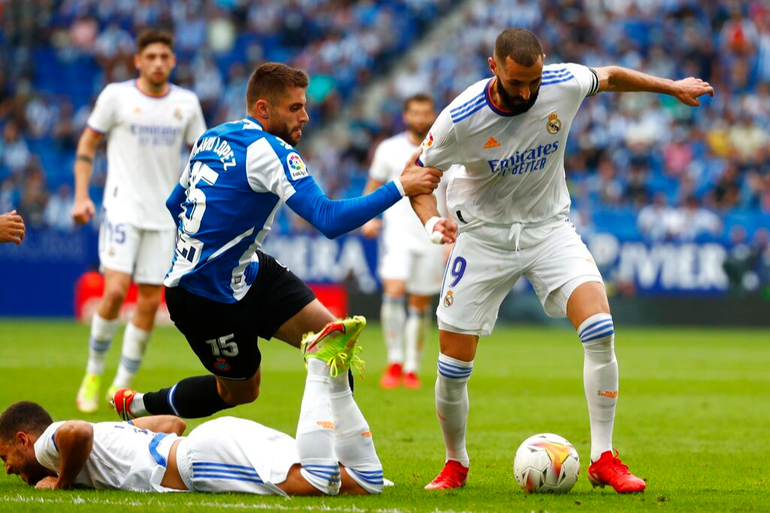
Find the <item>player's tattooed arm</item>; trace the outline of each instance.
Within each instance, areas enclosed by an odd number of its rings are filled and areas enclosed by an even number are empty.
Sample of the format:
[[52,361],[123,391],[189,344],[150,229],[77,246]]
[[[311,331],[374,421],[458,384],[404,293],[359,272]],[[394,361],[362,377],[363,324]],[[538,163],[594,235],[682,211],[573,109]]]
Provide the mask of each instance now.
[[714,89],[709,83],[697,78],[691,77],[676,81],[669,79],[657,77],[619,66],[608,66],[594,69],[599,81],[599,91],[618,92],[648,92],[666,94],[674,97],[686,105],[695,107],[700,105],[699,97],[707,94],[713,97]]
[[86,224],[94,217],[96,209],[94,204],[89,195],[89,187],[93,164],[93,160],[95,156],[97,148],[104,136],[92,129],[87,127],[81,136],[78,143],[74,168],[75,180],[75,195],[72,216],[76,224]]
[[135,419],[132,421],[133,425],[141,429],[146,429],[158,433],[167,433],[182,436],[187,427],[185,421],[177,417],[169,415],[160,415],[156,416],[152,416]]
[[83,421],[68,421],[61,425],[54,435],[54,440],[59,451],[61,460],[58,478],[54,487],[56,489],[66,489],[71,488],[77,475],[82,471],[91,453],[93,446],[93,425]]

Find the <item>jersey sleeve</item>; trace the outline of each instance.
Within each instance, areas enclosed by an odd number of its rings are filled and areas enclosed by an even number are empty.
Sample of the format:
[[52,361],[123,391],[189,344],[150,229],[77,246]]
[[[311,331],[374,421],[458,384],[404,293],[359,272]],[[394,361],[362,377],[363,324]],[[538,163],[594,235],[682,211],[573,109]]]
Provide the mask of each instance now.
[[[581,100],[587,97],[595,95],[599,92],[599,81],[598,76],[595,70],[589,67],[583,65],[571,63],[559,65],[559,67],[562,67],[575,78],[579,86]],[[543,82],[549,79],[544,77]],[[559,80],[557,77],[550,80]]]
[[58,472],[60,467],[60,455],[58,447],[55,440],[56,431],[66,422],[62,421],[51,424],[36,441],[34,447],[36,458],[41,465],[50,470]]
[[100,134],[104,134],[108,133],[115,123],[115,110],[120,103],[115,96],[115,85],[108,85],[100,94],[97,99],[94,108],[89,117],[86,125]]
[[310,177],[307,167],[299,153],[289,145],[280,140],[264,137],[248,146],[246,160],[246,173],[249,184],[254,191],[260,193],[271,192],[279,196],[284,203],[296,192],[295,185],[300,181]]
[[384,142],[379,145],[375,151],[369,173],[370,178],[379,182],[388,182],[390,179],[390,165],[387,153],[387,143]]
[[455,127],[450,114],[448,106],[439,115],[422,144],[423,152],[417,162],[424,166],[437,168],[442,171],[446,171],[453,165],[461,162],[458,153],[459,144],[457,144],[457,139]]
[[197,140],[207,129],[206,123],[204,117],[200,103],[197,95],[194,95],[194,113],[187,125],[184,139],[186,144],[190,146],[194,145]]

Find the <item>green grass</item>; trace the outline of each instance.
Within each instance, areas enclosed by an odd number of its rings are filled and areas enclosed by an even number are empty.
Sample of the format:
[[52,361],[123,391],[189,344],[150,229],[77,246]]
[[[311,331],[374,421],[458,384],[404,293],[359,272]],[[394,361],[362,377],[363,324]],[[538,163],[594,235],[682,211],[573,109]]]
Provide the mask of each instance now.
[[[386,474],[397,486],[376,497],[284,498],[241,495],[164,494],[135,494],[109,491],[43,492],[29,488],[15,476],[0,476],[0,511],[105,511],[117,508],[143,511],[259,510],[407,512],[514,511],[526,512],[617,511],[770,511],[768,468],[770,457],[770,332],[756,330],[618,329],[617,353],[620,364],[621,390],[614,443],[633,472],[647,479],[648,489],[643,495],[621,496],[608,489],[593,490],[585,477],[589,448],[588,418],[582,386],[582,349],[572,330],[519,327],[499,328],[494,336],[482,341],[470,385],[469,451],[473,460],[469,482],[463,490],[441,493],[423,491],[423,486],[435,476],[443,462],[443,445],[432,402],[437,335],[434,331],[427,350],[422,391],[383,391],[378,388],[379,372],[385,357],[378,325],[365,331],[363,356],[370,366],[365,380],[357,382],[356,397],[370,423]],[[0,409],[21,398],[41,402],[57,420],[81,417],[73,405],[86,360],[88,328],[68,322],[1,321],[0,326]],[[523,439],[538,432],[555,432],[569,439],[578,448],[582,461],[581,477],[572,492],[563,496],[526,496],[513,482],[511,465],[514,451]],[[228,412],[294,434],[305,375],[298,352],[279,342],[263,343],[263,389],[257,402]],[[157,329],[135,386],[149,391],[202,371],[193,353],[174,328]],[[120,352],[116,346],[108,358],[108,372],[114,372]],[[87,420],[113,420],[111,412],[104,409]]]

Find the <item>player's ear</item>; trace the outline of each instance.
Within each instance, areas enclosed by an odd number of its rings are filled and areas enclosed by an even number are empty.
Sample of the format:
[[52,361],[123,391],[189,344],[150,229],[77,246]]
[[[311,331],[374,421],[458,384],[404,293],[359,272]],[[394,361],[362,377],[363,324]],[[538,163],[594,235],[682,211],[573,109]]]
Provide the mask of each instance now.
[[265,99],[259,99],[254,105],[254,110],[257,117],[265,118],[266,119],[270,117],[269,102]]
[[493,74],[495,74],[496,68],[496,64],[493,56],[488,58],[488,63],[489,67]]
[[140,71],[140,56],[139,54],[135,54],[133,57],[133,62],[136,70],[139,71]]

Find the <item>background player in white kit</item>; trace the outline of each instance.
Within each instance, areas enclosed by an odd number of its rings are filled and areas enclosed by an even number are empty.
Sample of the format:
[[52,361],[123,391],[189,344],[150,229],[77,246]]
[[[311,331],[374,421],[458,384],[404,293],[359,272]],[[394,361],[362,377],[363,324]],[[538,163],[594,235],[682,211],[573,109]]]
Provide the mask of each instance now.
[[[24,481],[39,488],[65,489],[77,485],[92,488],[147,492],[190,491],[217,493],[238,492],[266,495],[322,495],[380,493],[385,481],[368,424],[354,400],[344,371],[332,377],[320,354],[332,348],[338,334],[327,332],[306,337],[303,347],[308,370],[296,438],[245,419],[224,417],[204,423],[192,431],[188,437],[181,437],[186,427],[184,421],[174,416],[156,416],[124,422],[91,423],[80,421],[54,422],[46,410],[34,403],[25,401],[13,404],[0,417],[0,454],[8,474],[19,474]],[[336,349],[355,350],[355,339],[350,346],[342,345]]]
[[[387,349],[388,366],[381,382],[382,387],[388,389],[398,387],[403,376],[403,385],[408,388],[420,388],[420,382],[418,377],[426,333],[432,321],[430,310],[432,296],[439,294],[445,261],[443,248],[431,243],[408,201],[402,200],[382,214],[384,220],[374,219],[362,226],[362,235],[370,238],[377,237],[382,230],[379,272],[383,288],[381,312],[382,330]],[[403,119],[406,131],[385,140],[377,147],[363,194],[367,194],[400,175],[403,170],[403,163],[418,149],[436,118],[434,102],[430,95],[422,93],[409,98],[404,102]],[[408,293],[408,315],[404,304]]]
[[489,65],[494,77],[472,85],[441,113],[423,144],[424,152],[418,163],[444,170],[455,164],[464,164],[465,170],[454,175],[447,189],[447,204],[455,219],[439,218],[433,195],[423,195],[411,200],[414,208],[434,241],[453,242],[459,226],[459,234],[447,267],[438,312],[440,343],[436,389],[436,407],[446,446],[446,466],[426,489],[449,489],[464,485],[470,464],[464,440],[469,406],[467,388],[479,339],[492,333],[500,304],[522,274],[531,282],[548,316],[567,317],[578,332],[584,348],[584,384],[591,426],[591,463],[587,475],[594,486],[610,485],[619,493],[644,491],[645,482],[631,474],[613,450],[612,435],[618,391],[618,369],[614,351],[614,327],[601,275],[586,247],[568,219],[570,204],[564,169],[564,153],[571,124],[583,99],[603,91],[623,92],[644,91],[671,95],[688,106],[698,106],[700,95],[714,95],[712,86],[696,78],[673,81],[614,66],[593,69],[577,64],[544,64],[545,56],[538,38],[525,29],[507,29],[498,36]]
[[178,180],[183,168],[181,153],[186,146],[191,146],[206,127],[199,101],[195,93],[169,84],[169,76],[175,65],[172,35],[156,30],[148,30],[138,36],[134,63],[139,73],[138,79],[108,85],[101,93],[78,144],[75,166],[75,201],[72,214],[76,224],[89,223],[95,214],[95,206],[89,195],[89,184],[95,152],[102,139],[107,136],[108,177],[104,192],[104,217],[99,236],[99,258],[105,282],[104,293],[92,320],[87,371],[77,395],[77,408],[88,414],[98,409],[101,375],[104,371],[104,359],[119,325],[118,315],[132,279],[139,285],[136,311],[125,329],[120,367],[107,396],[111,397],[116,389],[129,386],[141,363],[154,323],[156,312],[160,302],[163,279],[170,266],[174,252],[176,224],[165,208],[165,202]]

